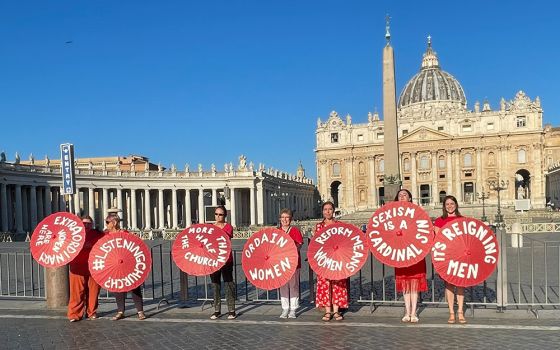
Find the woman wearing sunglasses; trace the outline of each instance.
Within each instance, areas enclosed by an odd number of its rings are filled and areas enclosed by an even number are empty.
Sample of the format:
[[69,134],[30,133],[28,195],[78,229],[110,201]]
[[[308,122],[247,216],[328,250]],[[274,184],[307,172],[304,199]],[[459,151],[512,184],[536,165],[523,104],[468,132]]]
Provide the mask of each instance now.
[[[233,257],[231,254],[225,265],[220,269],[210,275],[214,294],[214,306],[215,312],[211,315],[210,319],[218,319],[221,315],[221,278],[223,278],[225,285],[225,293],[228,310],[228,319],[235,319],[237,316],[235,310],[235,286],[233,278]],[[227,211],[224,206],[218,206],[215,210],[215,221],[214,225],[222,229],[232,240],[233,236],[233,229],[232,225],[226,222]]]

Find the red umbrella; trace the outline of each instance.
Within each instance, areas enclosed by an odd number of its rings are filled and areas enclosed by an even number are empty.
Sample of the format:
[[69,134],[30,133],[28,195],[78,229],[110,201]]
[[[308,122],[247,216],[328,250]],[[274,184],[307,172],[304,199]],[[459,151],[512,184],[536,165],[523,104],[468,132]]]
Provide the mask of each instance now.
[[218,270],[225,265],[231,253],[231,242],[229,236],[220,228],[214,225],[208,224],[195,224],[182,231],[176,238],[172,247],[172,253],[173,259],[179,268],[186,273],[197,276],[201,276],[208,275]]
[[366,235],[370,250],[377,259],[384,264],[394,267],[405,267],[413,265],[423,259],[430,251],[434,241],[433,229],[430,217],[421,207],[410,202],[394,201],[383,206],[376,211],[370,219],[367,227],[367,231]]
[[102,287],[112,292],[127,292],[141,285],[147,277],[151,269],[152,260],[150,250],[146,244],[137,236],[126,231],[120,231],[113,233],[109,233],[97,241],[90,253],[88,263],[90,273],[96,282]]
[[244,246],[242,258],[242,266],[246,276],[249,281],[258,288],[266,290],[276,289],[282,286],[288,282],[296,271],[298,263],[298,253],[296,245],[290,236],[283,231],[276,228],[264,228],[252,235],[247,241]]
[[461,217],[444,225],[437,236],[432,251],[432,259],[434,267],[442,279],[455,286],[467,287],[479,284],[491,275],[497,266],[499,255],[499,245],[496,237],[492,230],[482,222],[473,218]]
[[30,242],[30,247],[33,258],[41,265],[50,268],[63,266],[73,260],[83,248],[85,240],[85,228],[80,218],[73,214],[65,212],[58,212],[48,216],[38,224],[33,233]]
[[360,229],[353,225],[341,222],[337,222],[333,224],[325,227],[315,233],[309,244],[307,255],[310,266],[318,275],[324,278],[332,280],[339,280],[347,278],[358,272],[367,260],[368,256],[367,244],[364,236]]

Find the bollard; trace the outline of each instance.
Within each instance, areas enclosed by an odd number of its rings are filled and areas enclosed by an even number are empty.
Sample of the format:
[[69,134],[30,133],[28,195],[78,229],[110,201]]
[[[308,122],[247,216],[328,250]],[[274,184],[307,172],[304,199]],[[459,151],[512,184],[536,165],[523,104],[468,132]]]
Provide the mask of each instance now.
[[68,265],[56,268],[45,268],[45,281],[47,305],[47,309],[58,309],[67,307],[69,298],[69,276]]
[[181,271],[180,272],[180,293],[179,297],[180,307],[182,308],[187,307],[188,299],[188,276],[185,272]]
[[522,248],[523,246],[523,240],[521,224],[518,222],[516,222],[512,224],[511,235],[511,243],[513,248]]

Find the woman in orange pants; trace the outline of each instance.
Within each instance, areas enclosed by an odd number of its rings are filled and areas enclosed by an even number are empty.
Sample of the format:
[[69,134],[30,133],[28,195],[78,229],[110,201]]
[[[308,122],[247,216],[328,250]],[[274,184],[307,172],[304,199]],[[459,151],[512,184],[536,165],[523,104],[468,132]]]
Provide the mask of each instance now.
[[105,234],[94,229],[91,216],[83,216],[82,221],[86,229],[86,234],[84,246],[76,258],[70,264],[69,282],[70,288],[70,297],[68,305],[68,311],[67,315],[71,323],[81,320],[86,312],[88,319],[97,319],[98,298],[100,287],[91,276],[88,267],[88,260],[90,252],[94,244]]

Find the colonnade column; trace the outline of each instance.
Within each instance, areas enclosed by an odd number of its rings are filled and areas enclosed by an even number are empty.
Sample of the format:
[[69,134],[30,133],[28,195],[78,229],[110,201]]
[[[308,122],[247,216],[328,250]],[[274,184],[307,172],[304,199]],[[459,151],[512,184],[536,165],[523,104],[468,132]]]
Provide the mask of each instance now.
[[218,205],[217,202],[217,190],[218,189],[214,188],[212,190],[212,206],[216,206]]
[[72,194],[72,202],[74,206],[74,211],[75,215],[79,216],[80,214],[80,192],[78,188],[76,192],[73,196]]
[[192,223],[191,206],[190,189],[186,189],[185,192],[185,206],[184,204],[185,210],[185,227],[187,227],[191,225]]
[[88,187],[88,214],[95,222],[95,207],[94,198],[95,194],[94,193],[94,189],[90,187],[89,189]]
[[30,186],[30,195],[29,199],[30,211],[30,225],[31,223],[30,231],[33,231],[36,226],[37,226],[37,206],[36,191],[36,187],[34,186]]
[[204,195],[203,188],[200,188],[198,194],[198,223],[205,223],[204,201]]
[[250,186],[250,225],[253,226],[256,224],[255,216],[256,214],[255,191],[254,184],[251,188]]
[[133,231],[138,229],[137,214],[137,206],[136,189],[131,189],[131,194],[130,198],[131,204],[131,213],[130,211],[131,225],[129,225]]
[[[410,154],[411,158],[410,163],[411,161],[411,192],[414,202],[414,200],[419,201],[418,194],[417,173],[417,162],[416,157],[417,153],[415,152],[411,152]],[[392,198],[388,199],[392,201]]]
[[[117,208],[121,210],[120,215],[122,221],[124,218],[124,210],[125,208],[123,206],[123,192],[121,188],[117,188]],[[128,226],[128,222],[127,225],[125,226]]]
[[7,188],[6,184],[2,183],[0,185],[0,215],[1,225],[0,230],[3,232],[7,232],[9,229],[8,225],[7,198]]
[[103,204],[102,209],[103,207],[102,216],[102,220],[105,220],[106,216],[107,218],[108,210],[108,203],[109,201],[108,190],[107,188],[103,188],[102,191],[102,202]]
[[173,188],[175,189],[172,189],[172,224],[173,229],[177,229],[178,227],[178,222],[177,203],[177,189]]
[[263,197],[264,193],[262,185],[262,182],[258,184],[257,185],[256,199],[257,211],[257,224],[260,225],[264,225],[264,204]]
[[[44,196],[43,195],[44,191],[42,187],[36,187],[37,193],[36,191],[37,201],[37,218],[38,222],[41,221],[44,217],[44,199],[43,201]],[[35,228],[34,226],[33,229]]]
[[45,216],[47,216],[51,214],[52,212],[52,196],[51,187],[48,185],[47,184],[44,188],[45,209]]
[[238,226],[237,225],[236,214],[236,203],[235,188],[231,188],[230,193],[230,224],[234,227]]
[[144,192],[144,204],[145,224],[145,229],[150,231],[151,227],[151,211],[150,194],[149,189],[145,189]]
[[157,202],[158,208],[158,227],[161,229],[165,228],[164,227],[164,219],[165,221],[164,214],[164,194],[162,189],[159,189],[158,192],[158,204]]
[[22,199],[22,190],[21,185],[17,184],[16,186],[15,184],[15,191],[16,213],[16,232],[18,233],[22,233],[24,232],[23,227],[23,220]]

